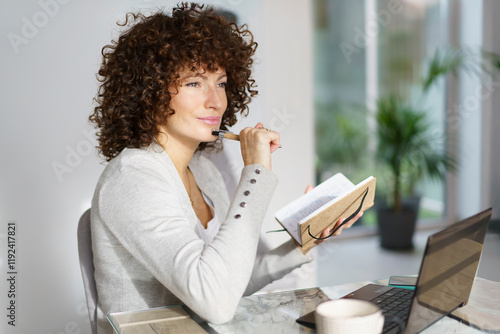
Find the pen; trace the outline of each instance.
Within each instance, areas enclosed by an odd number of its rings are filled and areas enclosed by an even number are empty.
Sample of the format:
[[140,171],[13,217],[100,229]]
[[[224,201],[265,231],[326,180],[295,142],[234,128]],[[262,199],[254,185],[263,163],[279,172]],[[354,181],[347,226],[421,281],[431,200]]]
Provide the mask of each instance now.
[[237,141],[239,141],[239,135],[232,133],[228,131],[217,129],[212,129],[212,135],[217,136],[221,139],[225,138]]
[[[219,129],[212,129],[212,135],[217,136],[221,139],[226,138],[224,139],[229,139],[237,141],[239,141],[239,135],[235,134],[231,132]],[[283,147],[281,146],[283,145],[279,145],[279,148]]]

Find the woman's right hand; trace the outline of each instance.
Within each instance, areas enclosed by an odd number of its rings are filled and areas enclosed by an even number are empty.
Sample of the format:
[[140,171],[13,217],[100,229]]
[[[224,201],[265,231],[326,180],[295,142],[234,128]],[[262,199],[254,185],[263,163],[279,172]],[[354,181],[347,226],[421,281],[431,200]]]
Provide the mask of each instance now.
[[239,135],[240,137],[240,143],[242,156],[245,166],[258,163],[271,170],[271,155],[280,145],[280,137],[279,133],[264,128],[263,124],[259,122],[254,128],[247,127],[240,131]]

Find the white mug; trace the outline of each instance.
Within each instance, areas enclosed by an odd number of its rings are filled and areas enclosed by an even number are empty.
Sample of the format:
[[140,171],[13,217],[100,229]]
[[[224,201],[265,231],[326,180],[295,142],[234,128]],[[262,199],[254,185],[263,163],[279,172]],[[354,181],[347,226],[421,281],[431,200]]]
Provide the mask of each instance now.
[[318,305],[315,311],[315,315],[316,329],[318,334],[360,333],[367,334],[381,334],[384,323],[384,316],[379,308],[374,304],[367,301],[352,299],[339,299],[324,302]]

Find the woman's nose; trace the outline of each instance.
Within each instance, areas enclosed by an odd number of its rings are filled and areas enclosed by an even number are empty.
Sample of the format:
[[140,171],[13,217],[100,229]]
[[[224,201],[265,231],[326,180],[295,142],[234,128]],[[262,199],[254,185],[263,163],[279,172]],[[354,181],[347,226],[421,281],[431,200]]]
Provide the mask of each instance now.
[[219,109],[224,108],[225,110],[225,105],[227,101],[225,90],[222,89],[218,87],[210,87],[208,89],[205,101],[205,107],[207,108],[211,108],[219,110]]

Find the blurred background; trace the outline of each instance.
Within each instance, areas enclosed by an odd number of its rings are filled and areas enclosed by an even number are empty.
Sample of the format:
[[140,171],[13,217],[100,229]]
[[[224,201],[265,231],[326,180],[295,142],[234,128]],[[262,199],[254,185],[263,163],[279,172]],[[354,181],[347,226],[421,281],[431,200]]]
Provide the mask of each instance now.
[[[262,232],[261,252],[288,239],[287,233],[265,233],[280,228],[273,215],[276,211],[302,194],[308,184],[316,184],[341,171],[356,184],[371,174],[376,177],[378,198],[393,207],[394,178],[384,152],[388,147],[380,133],[380,111],[404,110],[410,115],[425,115],[418,142],[433,157],[452,157],[454,169],[445,164],[436,166],[439,173],[429,173],[419,150],[409,151],[409,158],[401,168],[401,197],[419,196],[417,231],[436,229],[493,206],[495,222],[500,218],[500,155],[496,145],[500,145],[499,83],[497,73],[500,49],[499,26],[492,19],[500,13],[500,4],[493,0],[220,0],[202,2],[235,15],[238,24],[247,24],[259,45],[256,57],[254,76],[259,86],[259,95],[251,104],[250,115],[233,127],[234,132],[258,122],[281,133],[283,148],[273,155],[273,170],[279,177],[280,183],[270,206]],[[120,30],[116,24],[130,11],[152,12],[160,8],[168,12],[177,1],[138,0],[134,1],[26,0],[18,2],[1,1],[0,78],[0,160],[0,271],[8,279],[8,226],[15,224],[16,327],[9,326],[6,319],[10,286],[5,278],[0,280],[1,333],[90,333],[77,251],[76,230],[80,216],[89,207],[96,182],[105,165],[95,150],[95,131],[88,122],[97,88],[96,74],[99,68],[101,48],[117,36]],[[210,157],[220,168],[231,194],[243,165],[236,142],[226,142],[224,151]],[[334,252],[323,248],[324,253],[341,252],[349,243],[362,246],[366,236],[378,234],[376,210],[368,210],[356,227],[344,232]],[[275,284],[267,290],[304,287],[336,283],[323,277],[316,262]],[[365,270],[366,279],[381,278]]]

